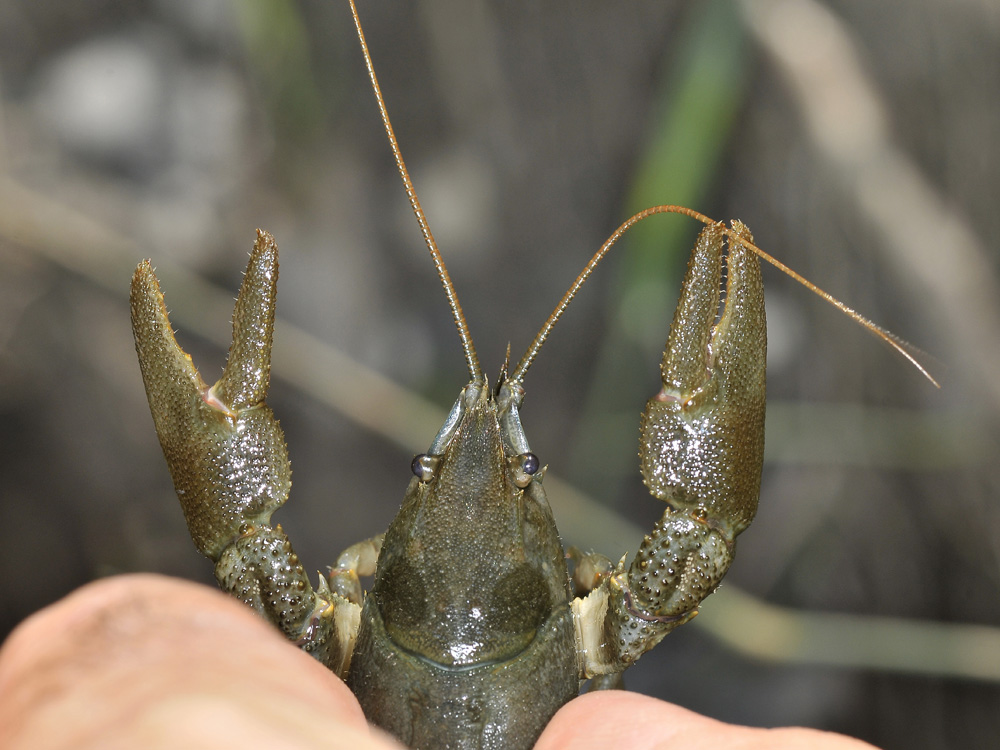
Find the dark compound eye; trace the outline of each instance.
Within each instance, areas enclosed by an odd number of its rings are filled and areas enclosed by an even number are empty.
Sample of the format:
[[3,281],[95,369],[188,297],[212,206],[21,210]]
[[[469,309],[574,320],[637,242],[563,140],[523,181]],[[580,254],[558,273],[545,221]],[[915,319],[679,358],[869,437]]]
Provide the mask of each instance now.
[[411,469],[413,473],[422,482],[428,482],[433,479],[440,463],[440,458],[426,454],[419,454],[413,460],[411,464]]
[[529,452],[516,456],[510,460],[510,466],[512,473],[513,483],[519,488],[523,489],[527,487],[532,480],[532,476],[539,470],[539,460],[535,454]]
[[526,474],[533,475],[539,470],[539,458],[534,454],[529,452],[524,454],[521,456],[522,462],[522,469]]

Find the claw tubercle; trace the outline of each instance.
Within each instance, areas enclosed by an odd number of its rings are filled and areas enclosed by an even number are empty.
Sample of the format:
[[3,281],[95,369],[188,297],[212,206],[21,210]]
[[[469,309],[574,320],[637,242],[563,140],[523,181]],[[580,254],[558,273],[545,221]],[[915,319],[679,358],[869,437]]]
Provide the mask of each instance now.
[[656,401],[664,403],[685,403],[691,399],[689,399],[675,393],[669,392],[665,389],[661,389],[654,397]]
[[210,407],[222,413],[229,418],[235,420],[238,416],[217,394],[215,389],[217,384],[203,390],[202,400]]
[[666,404],[679,404],[682,410],[688,411],[694,408],[704,400],[706,393],[705,388],[700,388],[688,393],[679,392],[662,388],[653,398],[654,401]]

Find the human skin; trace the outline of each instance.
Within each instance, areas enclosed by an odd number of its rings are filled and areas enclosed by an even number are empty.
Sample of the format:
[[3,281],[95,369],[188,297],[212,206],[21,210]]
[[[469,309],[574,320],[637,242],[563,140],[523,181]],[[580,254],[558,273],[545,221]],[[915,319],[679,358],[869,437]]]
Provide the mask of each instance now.
[[[0,649],[0,749],[203,748],[237,747],[246,750],[316,750],[322,748],[377,750],[402,747],[392,739],[368,727],[359,706],[343,682],[309,656],[290,645],[275,629],[234,600],[206,587],[154,575],[135,575],[106,579],[86,586],[24,621]],[[621,691],[586,694],[563,707],[552,720],[535,748],[685,748],[807,748],[819,750],[858,750],[871,746],[845,737],[804,729],[756,729],[727,725],[655,699]]]

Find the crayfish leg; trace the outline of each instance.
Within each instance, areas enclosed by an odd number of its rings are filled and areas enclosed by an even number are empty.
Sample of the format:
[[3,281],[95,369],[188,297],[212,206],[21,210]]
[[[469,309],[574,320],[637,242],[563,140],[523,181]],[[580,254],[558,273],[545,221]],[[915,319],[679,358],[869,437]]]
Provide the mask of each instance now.
[[223,376],[209,388],[174,337],[159,284],[148,261],[141,262],[132,280],[131,309],[136,348],[154,424],[193,540],[201,552],[216,563],[215,573],[220,586],[276,624],[289,639],[342,675],[346,672],[360,619],[360,606],[330,591],[325,578],[315,591],[282,529],[270,527],[271,514],[287,500],[291,484],[291,470],[283,433],[265,400],[268,389],[278,267],[277,247],[269,233],[259,232],[233,314],[233,342]]
[[[736,536],[750,524],[756,511],[763,458],[766,348],[766,324],[759,261],[751,251],[732,238],[729,243],[725,304],[719,315],[724,233],[720,225],[710,225],[701,234],[692,253],[661,367],[662,390],[648,402],[641,421],[640,460],[643,479],[652,494],[667,503],[667,509],[626,569],[624,557],[608,580],[585,599],[573,603],[588,676],[622,671],[675,627],[693,618],[701,601],[717,587],[732,561]],[[752,243],[750,231],[741,223],[733,221],[733,233]]]

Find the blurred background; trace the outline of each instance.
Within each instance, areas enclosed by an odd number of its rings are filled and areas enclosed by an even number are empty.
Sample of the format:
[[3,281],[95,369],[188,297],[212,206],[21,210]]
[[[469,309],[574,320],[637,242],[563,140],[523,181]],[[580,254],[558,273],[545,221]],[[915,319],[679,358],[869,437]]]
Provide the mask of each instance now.
[[[886,748],[993,747],[1000,732],[1000,469],[1000,302],[996,237],[1000,235],[1000,6],[993,0],[738,0],[543,3],[436,0],[402,4],[364,1],[360,14],[402,149],[461,298],[486,371],[495,379],[509,341],[517,358],[588,257],[627,215],[650,204],[677,203],[749,224],[763,249],[919,348],[941,391],[844,316],[772,268],[765,268],[770,341],[767,452],[758,520],[740,540],[737,563],[695,623],[674,633],[627,675],[629,686],[729,721],[763,725],[799,724],[850,733]],[[211,566],[191,546],[149,416],[130,334],[127,289],[138,259],[154,259],[180,340],[210,382],[224,363],[232,302],[257,226],[273,232],[283,253],[271,404],[284,426],[295,471],[292,501],[276,515],[309,569],[325,569],[348,544],[386,529],[402,498],[413,454],[424,451],[466,378],[453,325],[394,169],[345,2],[189,0],[67,3],[50,0],[0,0],[0,632],[87,581],[122,572],[153,571],[212,583]],[[526,381],[525,424],[533,449],[551,469],[546,482],[565,541],[616,557],[633,550],[663,509],[642,488],[635,457],[638,412],[658,387],[658,364],[696,223],[682,217],[655,217],[617,248],[560,323]]]

